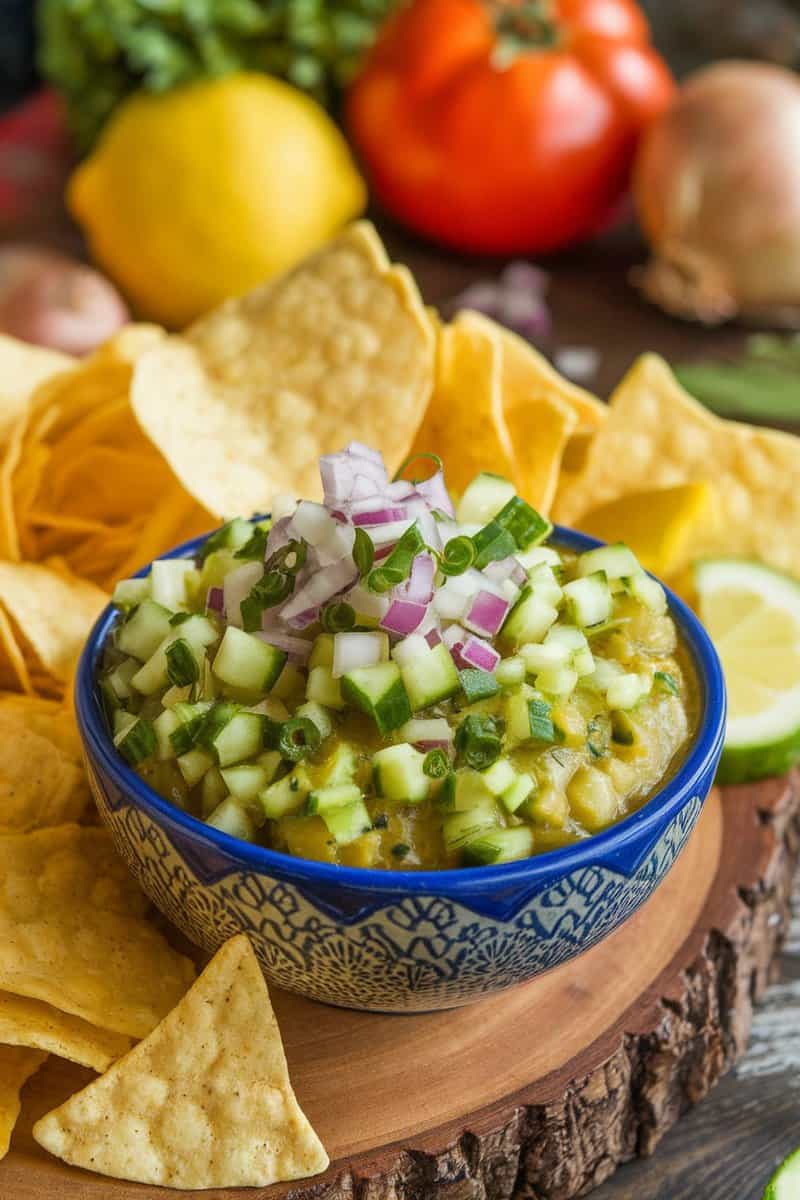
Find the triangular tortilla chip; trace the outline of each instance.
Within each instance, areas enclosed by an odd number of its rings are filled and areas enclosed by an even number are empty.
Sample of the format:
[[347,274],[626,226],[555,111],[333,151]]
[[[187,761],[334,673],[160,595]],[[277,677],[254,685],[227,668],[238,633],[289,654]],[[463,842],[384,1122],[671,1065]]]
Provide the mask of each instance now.
[[0,706],[0,746],[4,747],[0,761],[0,833],[19,832],[76,821],[82,816],[91,799],[87,780],[83,768],[43,731],[47,723],[39,719],[39,729],[33,729],[20,711]]
[[131,1048],[132,1041],[129,1037],[102,1029],[43,1002],[0,991],[0,1043],[41,1050],[100,1072],[104,1071]]
[[179,1188],[258,1186],[315,1175],[327,1167],[329,1157],[299,1106],[292,1089],[279,1031],[264,980],[248,939],[241,934],[226,943],[177,1006],[152,1033],[106,1073],[36,1123],[33,1136],[45,1149],[74,1165],[114,1177]]
[[391,265],[372,225],[359,221],[289,273],[227,303],[140,359],[134,373],[130,402],[143,430],[160,450],[186,489],[210,511],[222,517],[267,510],[276,491],[311,497],[319,495],[318,458],[355,438],[380,449],[391,474],[401,463],[423,415],[433,381],[434,332],[412,277],[404,268]]
[[14,424],[25,412],[31,395],[41,383],[53,376],[72,367],[75,361],[65,354],[0,334],[0,446],[6,440]]
[[24,1047],[0,1045],[0,1160],[4,1157],[8,1150],[11,1136],[21,1108],[20,1093],[24,1084],[47,1058],[47,1054],[41,1051]]
[[565,524],[578,524],[584,513],[632,492],[711,480],[718,509],[715,521],[692,549],[697,555],[730,553],[753,556],[779,569],[800,575],[800,439],[789,434],[722,420],[701,406],[680,387],[665,361],[654,355],[645,355],[636,362],[612,395],[608,420],[593,438],[583,469],[558,495],[554,517]]

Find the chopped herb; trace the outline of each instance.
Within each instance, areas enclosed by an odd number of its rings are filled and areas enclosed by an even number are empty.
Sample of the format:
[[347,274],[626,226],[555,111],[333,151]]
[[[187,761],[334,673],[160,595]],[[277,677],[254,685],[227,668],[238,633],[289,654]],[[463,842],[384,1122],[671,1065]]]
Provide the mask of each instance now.
[[265,609],[278,605],[291,594],[294,586],[293,575],[276,569],[267,573],[255,584],[246,598],[241,603],[240,608],[244,631],[253,632],[261,628],[262,615]]
[[556,732],[552,718],[551,707],[544,699],[534,698],[528,701],[529,726],[531,738],[541,741],[551,743],[560,740]]
[[275,571],[291,575],[295,575],[302,568],[306,561],[308,548],[307,543],[302,539],[297,540],[293,539],[273,553],[265,563],[265,571],[269,573]]
[[459,672],[459,678],[468,703],[472,703],[495,696],[499,691],[499,685],[493,673],[477,668],[468,668]]
[[321,616],[321,625],[326,632],[334,634],[351,630],[356,626],[356,614],[354,608],[349,604],[342,602],[338,602],[327,605],[323,610]]
[[208,557],[213,553],[228,546],[230,532],[233,522],[227,522],[207,538],[205,542],[201,547],[197,555],[197,560],[198,565],[203,565]]
[[282,723],[279,741],[279,748],[282,756],[292,761],[298,761],[315,752],[321,744],[321,734],[314,722],[307,718],[294,718]]
[[491,562],[504,559],[516,553],[518,547],[511,533],[500,525],[496,520],[492,520],[472,537],[475,552],[474,565],[478,570],[482,569]]
[[138,718],[125,734],[117,746],[129,764],[135,766],[151,756],[155,751],[157,742],[155,730],[152,722],[143,718]]
[[455,736],[455,747],[461,759],[474,769],[481,770],[489,766],[500,756],[502,749],[502,739],[501,730],[497,721],[489,716],[470,714],[460,723]]
[[292,776],[289,783],[289,788],[291,792],[297,792],[299,789],[299,780],[294,776]]
[[654,679],[664,690],[669,692],[674,695],[678,696],[680,691],[678,682],[672,674],[662,671],[656,671],[654,675]]
[[433,779],[442,779],[450,772],[451,766],[449,757],[441,746],[428,751],[423,761],[423,771],[426,776]]
[[188,642],[181,638],[174,641],[166,647],[167,673],[170,683],[179,687],[186,686],[196,683],[199,678],[199,666]]
[[191,618],[192,614],[188,612],[177,612],[168,620],[171,627],[176,627],[182,624]]
[[416,520],[402,535],[391,552],[380,567],[373,569],[368,576],[367,585],[373,592],[384,593],[408,578],[414,558],[419,552],[425,549],[425,543]]
[[587,743],[590,753],[596,758],[604,757],[608,753],[609,743],[609,733],[607,722],[601,719],[594,718],[588,722],[587,731]]
[[256,526],[250,538],[235,552],[234,557],[241,560],[254,561],[261,561],[265,557],[268,535],[268,530],[261,526]]
[[438,567],[445,576],[455,576],[463,574],[475,561],[477,552],[473,539],[465,535],[460,535],[450,539],[446,544],[442,552],[438,557]]
[[370,571],[373,565],[375,553],[375,549],[373,541],[362,527],[356,527],[352,554],[355,565],[361,578],[365,577]]
[[[408,456],[401,464],[393,478],[397,481],[403,478],[406,471],[412,464],[419,460],[429,460],[433,462],[435,470],[431,474],[435,474],[443,470],[443,464],[441,458],[437,455],[431,452],[414,452]],[[409,481],[415,483],[423,481],[431,476],[422,476],[418,478],[413,478]]]
[[405,843],[396,843],[391,850],[392,855],[397,858],[402,859],[406,857],[410,852],[410,846]]

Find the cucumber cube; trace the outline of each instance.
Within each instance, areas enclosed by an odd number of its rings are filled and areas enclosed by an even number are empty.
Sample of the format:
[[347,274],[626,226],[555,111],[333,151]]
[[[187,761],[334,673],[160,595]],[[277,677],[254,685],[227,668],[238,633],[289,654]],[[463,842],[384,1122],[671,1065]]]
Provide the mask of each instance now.
[[181,725],[181,721],[174,711],[168,708],[163,711],[153,723],[156,734],[157,742],[156,754],[159,760],[167,760],[176,757],[176,751],[169,736]]
[[449,650],[443,642],[431,648],[425,642],[425,651],[400,665],[403,684],[412,710],[416,712],[455,695],[461,689],[459,675]]
[[221,768],[256,756],[262,750],[263,728],[263,720],[257,715],[244,712],[239,712],[234,715],[219,731],[213,739],[212,744],[218,763]]
[[306,688],[306,695],[307,699],[323,706],[339,710],[345,709],[345,701],[342,686],[342,681],[333,677],[331,667],[320,665],[312,668],[309,672]]
[[346,845],[355,840],[363,834],[370,831],[372,827],[370,816],[362,799],[348,805],[328,809],[321,813],[326,826],[338,845]]
[[373,758],[373,765],[376,787],[378,794],[391,801],[410,803],[419,803],[425,800],[429,793],[431,780],[424,774],[423,767],[425,756],[406,742],[377,751]]
[[149,659],[163,641],[171,635],[170,617],[171,613],[167,609],[150,599],[145,599],[120,628],[117,639],[117,646],[124,653],[133,656],[142,662]]
[[516,494],[516,489],[511,482],[500,476],[486,472],[481,472],[469,483],[462,495],[457,507],[457,521],[461,524],[475,524],[483,526],[499,513]]
[[128,610],[138,606],[146,599],[150,597],[150,578],[132,578],[122,580],[117,583],[112,594],[111,601],[113,605],[123,610]]
[[359,757],[354,747],[346,742],[338,742],[333,753],[326,761],[323,768],[325,786],[329,786],[354,782]]
[[501,631],[503,637],[517,647],[527,643],[540,642],[558,617],[558,611],[553,605],[539,598],[529,586],[523,589],[519,599],[507,617]]
[[471,865],[490,865],[494,863],[515,861],[529,856],[533,853],[534,839],[532,830],[526,825],[512,828],[499,828],[488,830],[469,842],[464,848],[464,861]]
[[608,704],[611,709],[627,710],[631,709],[645,696],[649,694],[652,685],[649,676],[643,673],[626,673],[612,680],[605,691]]
[[526,665],[521,656],[516,655],[501,660],[495,669],[495,677],[502,688],[512,687],[525,681]]
[[249,763],[225,768],[220,772],[227,789],[236,800],[248,806],[266,786],[269,779],[268,774],[264,767],[255,763]]
[[208,818],[220,803],[226,798],[228,791],[218,767],[212,767],[203,776],[201,784],[201,814],[204,820]]
[[567,605],[567,610],[574,623],[583,628],[591,627],[609,619],[612,609],[612,595],[605,574],[600,571],[567,583],[563,590]]
[[493,796],[499,797],[513,785],[517,777],[516,773],[509,760],[500,758],[482,773],[486,786]]
[[531,775],[524,773],[517,776],[511,786],[503,793],[501,798],[504,808],[511,814],[515,813],[528,798],[535,789],[535,782]]
[[333,667],[334,654],[334,635],[330,634],[319,634],[314,641],[308,664],[310,671],[319,666]]
[[344,675],[341,680],[342,697],[372,717],[381,733],[390,732],[404,724],[411,717],[411,708],[399,667],[394,661],[357,669]]
[[263,693],[269,691],[277,680],[287,659],[287,653],[277,649],[260,638],[229,624],[212,664],[213,675],[226,684],[246,692]]
[[132,694],[131,680],[140,668],[137,659],[129,658],[118,665],[108,677],[108,682],[116,698],[122,700],[130,698]]
[[582,577],[598,572],[604,572],[608,580],[616,580],[631,576],[642,570],[634,553],[623,542],[613,545],[598,547],[579,556],[577,563],[578,575]]
[[258,799],[265,816],[270,819],[278,819],[286,815],[300,811],[304,807],[311,788],[311,782],[305,768],[300,764],[291,773],[271,784],[260,793]]
[[198,783],[209,769],[215,765],[212,756],[202,749],[193,749],[179,756],[176,762],[186,783],[191,787]]
[[184,607],[187,602],[187,577],[195,572],[192,560],[180,559],[166,559],[153,561],[150,573],[150,595],[154,601],[174,611]]
[[254,824],[251,815],[230,795],[221,802],[206,820],[207,824],[231,836],[247,841],[253,841],[255,836]]
[[356,784],[346,783],[316,789],[309,794],[307,802],[307,811],[311,814],[318,813],[323,816],[330,810],[352,805],[362,800],[362,793]]
[[641,603],[655,614],[661,614],[667,611],[666,595],[662,586],[653,578],[643,571],[639,571],[626,580],[627,590]]

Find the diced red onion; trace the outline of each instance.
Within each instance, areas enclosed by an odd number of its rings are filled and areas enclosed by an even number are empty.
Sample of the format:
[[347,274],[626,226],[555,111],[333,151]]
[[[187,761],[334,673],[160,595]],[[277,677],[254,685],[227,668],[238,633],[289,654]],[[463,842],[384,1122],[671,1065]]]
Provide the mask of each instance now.
[[388,632],[404,637],[414,632],[425,618],[428,610],[426,604],[413,602],[408,600],[393,600],[387,612],[380,622],[380,626]]
[[375,632],[343,632],[335,634],[332,673],[335,678],[339,678],[350,671],[360,668],[375,665],[385,660],[388,643],[385,635]]
[[226,575],[223,584],[224,610],[229,623],[241,627],[241,603],[248,595],[254,586],[261,578],[264,572],[263,562],[247,562]]
[[206,609],[221,615],[224,613],[224,592],[222,587],[210,587],[207,592],[206,605]]
[[431,649],[442,642],[441,632],[439,628],[432,628],[424,635],[428,644]]
[[394,521],[388,524],[367,527],[363,527],[370,538],[377,545],[385,545],[389,543],[395,544],[402,535],[414,522],[410,519]]
[[345,448],[343,453],[348,455],[367,459],[374,463],[385,471],[385,467],[383,457],[381,453],[373,448],[363,443],[353,440]]
[[295,630],[299,631],[307,628],[312,625],[319,619],[320,613],[320,606],[315,606],[288,618],[284,618],[286,625]]
[[289,530],[290,536],[304,539],[312,548],[321,545],[330,537],[335,527],[336,523],[324,505],[303,500],[299,504],[290,521]]
[[404,507],[381,507],[367,511],[354,513],[352,519],[355,526],[384,526],[407,519],[408,513]]
[[416,484],[416,491],[425,501],[430,509],[442,511],[452,518],[455,514],[452,502],[444,481],[443,471],[439,469],[432,477]]
[[287,653],[289,661],[304,666],[310,656],[312,645],[311,641],[301,638],[293,637],[277,630],[269,629],[256,633],[256,637],[277,649]]
[[392,542],[382,546],[376,546],[374,556],[374,562],[378,563],[388,557],[396,544],[396,542]]
[[475,596],[464,620],[464,624],[470,629],[479,634],[492,638],[500,629],[510,608],[508,601],[486,590],[482,590]]
[[452,743],[441,739],[432,739],[428,740],[422,740],[412,743],[416,749],[423,753],[427,752],[434,749],[442,749],[448,752],[452,747]]
[[353,464],[347,455],[342,453],[323,455],[319,461],[319,466],[323,489],[325,502],[329,507],[347,502],[351,496],[355,474]]
[[411,497],[415,494],[415,485],[408,481],[401,479],[393,481],[387,485],[385,492],[388,498],[394,501],[400,501],[405,500]]
[[373,593],[359,583],[356,586],[342,596],[342,600],[353,607],[358,616],[373,619],[379,621],[389,609],[391,601],[388,595]]
[[268,558],[278,550],[283,548],[291,539],[291,535],[289,529],[291,523],[292,517],[287,516],[274,521],[268,533],[265,555],[265,559]]
[[482,569],[485,576],[495,582],[502,583],[509,579],[519,587],[523,587],[529,578],[525,569],[514,555],[490,563]]
[[455,623],[447,627],[442,636],[443,643],[451,650],[458,644],[463,644],[470,636],[466,630],[458,624]]
[[364,500],[370,498],[377,500],[382,499],[383,495],[382,490],[375,480],[360,474],[356,474],[351,490],[349,500],[350,505]]
[[320,568],[296,590],[293,596],[286,602],[281,610],[281,618],[289,623],[310,609],[318,608],[340,592],[354,583],[358,573],[352,558],[348,557],[337,562]]
[[469,637],[459,650],[460,657],[471,666],[490,672],[494,671],[500,659],[500,655],[488,642],[476,637]]
[[355,536],[355,531],[353,525],[343,524],[335,524],[324,541],[314,548],[318,564],[322,567],[330,565],[352,554]]
[[413,560],[409,577],[404,584],[400,585],[397,591],[402,593],[398,598],[406,599],[419,604],[429,605],[433,595],[433,587],[436,568],[434,560],[431,555],[423,553],[416,556]]

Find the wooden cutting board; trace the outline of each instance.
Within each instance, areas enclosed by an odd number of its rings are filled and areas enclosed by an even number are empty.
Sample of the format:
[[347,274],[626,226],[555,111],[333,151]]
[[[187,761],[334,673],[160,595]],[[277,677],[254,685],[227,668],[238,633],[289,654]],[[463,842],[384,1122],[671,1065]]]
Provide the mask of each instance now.
[[[332,1166],[326,1175],[306,1183],[245,1192],[212,1190],[203,1194],[216,1200],[242,1195],[327,1200],[469,1200],[519,1195],[568,1200],[608,1177],[622,1160],[649,1153],[684,1110],[699,1101],[746,1047],[753,1003],[764,989],[787,926],[789,894],[800,841],[800,775],[713,794],[684,852],[659,890],[618,932],[577,960],[538,980],[467,1008],[406,1017],[343,1011],[276,991],[273,996],[299,1101],[331,1154]],[[66,1166],[42,1152],[30,1136],[34,1120],[90,1079],[91,1073],[52,1058],[25,1088],[23,1111],[9,1154],[0,1165],[0,1199],[12,1200],[169,1200],[176,1192],[109,1180]]]

